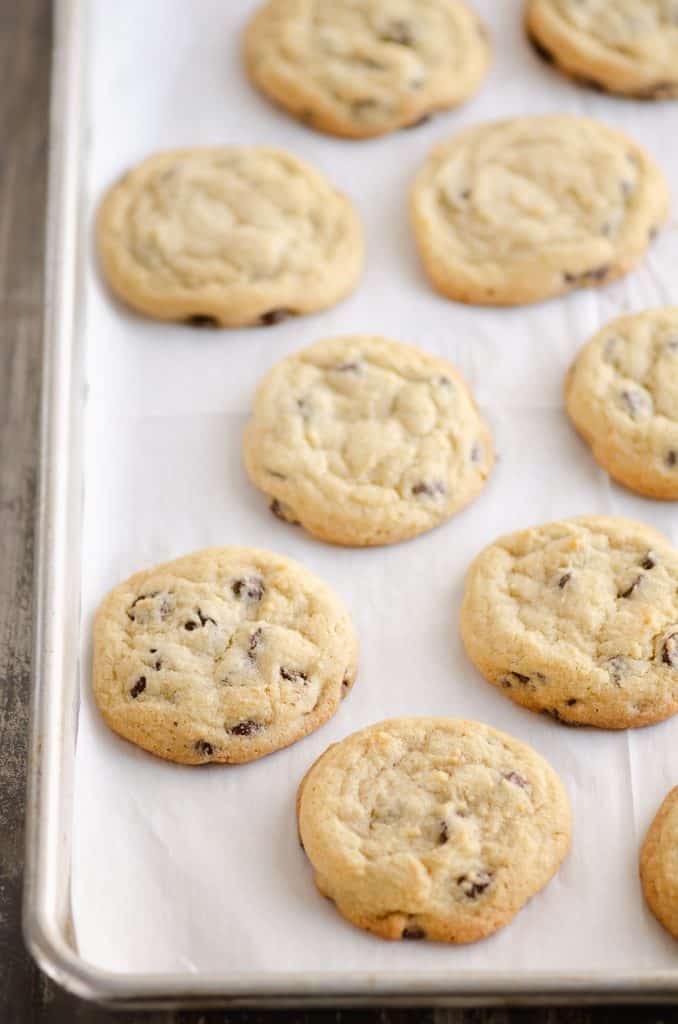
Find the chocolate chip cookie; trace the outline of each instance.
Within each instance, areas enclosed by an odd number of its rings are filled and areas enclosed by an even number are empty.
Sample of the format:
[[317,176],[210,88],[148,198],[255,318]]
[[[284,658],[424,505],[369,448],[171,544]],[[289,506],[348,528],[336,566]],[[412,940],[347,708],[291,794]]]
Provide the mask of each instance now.
[[494,462],[491,434],[461,376],[450,363],[414,347],[371,335],[357,335],[324,340],[284,360],[267,373],[256,394],[253,415],[243,440],[246,469],[254,484],[271,498],[273,511],[282,518],[301,525],[326,542],[349,545],[379,545],[404,540],[437,526],[472,500],[482,488]]
[[274,324],[288,315],[309,313],[333,305],[354,289],[363,268],[364,248],[361,222],[351,203],[321,173],[288,152],[267,147],[232,147],[168,151],[149,157],[110,189],[99,210],[97,225],[98,248],[104,273],[113,291],[132,308],[157,319],[230,327]]
[[434,112],[459,105],[477,90],[488,69],[490,49],[485,28],[463,0],[428,0],[423,4],[414,0],[354,0],[268,0],[251,19],[245,37],[245,61],[250,79],[271,99],[318,131],[354,138],[376,136],[416,123]]
[[590,516],[550,523],[502,537],[481,552],[468,571],[460,626],[467,653],[483,675],[509,698],[531,710],[546,712],[562,723],[618,729],[650,725],[678,712],[678,552],[656,530],[622,517]]
[[641,851],[640,860],[640,875],[646,900],[654,915],[674,937],[678,939],[678,786],[667,795],[651,825]]
[[320,892],[335,902],[340,913],[354,924],[387,939],[422,940],[467,943],[481,939],[508,923],[518,910],[551,879],[570,848],[571,816],[566,790],[553,769],[531,747],[482,723],[443,718],[407,718],[382,722],[367,728],[330,747],[311,768],[300,785],[297,804],[300,837]]
[[568,74],[595,88],[623,95],[646,99],[661,99],[678,96],[678,3],[673,0],[549,0],[528,0],[526,7],[526,30],[541,54]]
[[269,552],[240,548],[212,548],[136,574],[110,592],[97,613],[94,632],[93,687],[96,701],[109,726],[118,734],[158,756],[185,764],[249,762],[290,744],[319,727],[332,716],[356,679],[358,644],[347,609],[329,587],[297,563]]
[[587,117],[543,115],[522,117],[472,127],[435,148],[416,177],[411,199],[413,228],[425,268],[437,290],[456,301],[489,305],[510,305],[536,302],[579,288],[604,284],[626,273],[638,263],[668,211],[668,189],[662,173],[642,148],[618,131]]
[[670,307],[617,318],[594,336],[578,355],[566,378],[565,392],[567,409],[573,423],[591,447],[595,458],[610,475],[633,491],[654,498],[678,500],[678,307]]

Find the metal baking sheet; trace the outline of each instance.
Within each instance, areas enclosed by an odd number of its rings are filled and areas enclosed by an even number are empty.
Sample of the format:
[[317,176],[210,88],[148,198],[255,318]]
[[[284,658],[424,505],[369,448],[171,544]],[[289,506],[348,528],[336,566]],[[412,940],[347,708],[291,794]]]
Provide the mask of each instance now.
[[[560,515],[614,511],[645,520],[677,539],[674,508],[627,495],[600,473],[564,418],[560,393],[565,367],[591,331],[620,312],[668,302],[678,240],[674,221],[658,240],[641,269],[610,287],[519,310],[482,310],[451,304],[432,293],[418,266],[405,212],[408,182],[432,144],[467,124],[523,112],[567,111],[591,113],[631,133],[660,158],[672,183],[678,181],[678,151],[670,149],[676,104],[637,104],[579,90],[537,60],[522,36],[520,0],[475,0],[495,39],[495,60],[489,80],[476,100],[415,130],[360,144],[325,138],[292,122],[251,90],[241,73],[239,31],[256,2],[157,0],[60,0],[56,8],[41,477],[36,575],[36,648],[25,911],[25,936],[40,965],[63,985],[88,998],[134,1005],[360,1003],[466,1004],[675,999],[678,993],[675,946],[644,907],[635,871],[639,842],[674,774],[677,721],[625,735],[568,730],[513,705],[480,679],[463,655],[456,625],[465,567],[474,553],[499,533]],[[294,835],[293,794],[304,769],[331,741],[384,716],[418,713],[456,714],[483,719],[535,745],[563,775],[575,808],[574,850],[557,878],[503,932],[473,947],[388,944],[352,928],[317,894]],[[186,769],[156,761],[110,734],[96,715],[88,686],[92,612],[108,588],[135,569],[213,543],[250,543],[294,556],[335,586],[352,608],[363,645],[362,669],[355,690],[332,723],[293,747],[247,767]],[[484,494],[453,522],[411,543],[374,551],[336,550],[276,521],[243,476],[239,439],[257,379],[272,363],[322,336],[367,329],[410,341],[451,358],[467,377],[495,432],[500,461]],[[369,266],[353,297],[331,311],[268,329],[207,332],[137,318],[112,300],[98,279],[91,245],[91,216],[104,187],[155,148],[234,142],[280,143],[312,161],[354,198],[366,222]]]

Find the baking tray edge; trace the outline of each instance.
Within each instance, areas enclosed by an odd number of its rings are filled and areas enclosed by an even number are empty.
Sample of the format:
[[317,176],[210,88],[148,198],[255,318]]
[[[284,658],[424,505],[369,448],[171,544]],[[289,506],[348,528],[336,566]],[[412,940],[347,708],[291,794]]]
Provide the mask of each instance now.
[[36,521],[34,668],[28,777],[23,925],[26,944],[42,970],[64,988],[81,997],[120,1007],[426,1005],[452,1006],[675,1002],[678,997],[676,972],[601,973],[571,972],[511,972],[421,975],[413,973],[392,976],[362,972],[301,974],[203,975],[118,974],[97,968],[78,955],[71,922],[70,890],[73,777],[78,711],[78,632],[71,627],[79,622],[80,532],[83,499],[78,425],[84,408],[79,294],[84,250],[82,197],[84,188],[86,9],[84,0],[57,0],[53,8],[54,28],[51,105],[39,487]]

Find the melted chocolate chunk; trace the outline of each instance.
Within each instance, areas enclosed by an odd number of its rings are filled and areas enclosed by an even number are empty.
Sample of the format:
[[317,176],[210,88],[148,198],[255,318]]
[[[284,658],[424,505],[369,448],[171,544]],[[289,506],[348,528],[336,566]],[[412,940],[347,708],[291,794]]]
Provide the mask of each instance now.
[[640,585],[644,577],[641,573],[640,575],[635,578],[627,588],[617,594],[619,598],[627,598],[631,597],[634,592]]
[[607,264],[578,274],[564,273],[564,279],[566,283],[574,285],[585,285],[590,283],[601,282],[605,279],[610,269],[609,265]]
[[293,514],[276,498],[274,498],[269,507],[271,512],[282,521],[292,525],[299,525],[299,521],[289,517]]
[[254,661],[257,658],[255,653],[260,643],[263,633],[262,628],[259,628],[250,636],[247,654],[249,658]]
[[439,481],[426,482],[422,481],[412,486],[411,493],[415,496],[420,496],[435,497],[439,495],[444,495],[446,492],[445,484]]
[[201,610],[198,607],[197,611],[200,621],[201,625],[204,627],[208,622],[216,626],[217,624],[216,620],[209,616],[203,614]]
[[515,771],[512,771],[507,773],[503,773],[503,778],[507,781],[523,789],[527,789],[529,783],[525,778]]
[[623,656],[619,655],[610,659],[607,663],[608,672],[614,685],[618,686],[622,685],[621,680],[627,669],[626,659]]
[[426,933],[423,928],[417,925],[407,925],[402,932],[402,939],[409,940],[421,940],[426,939]]
[[146,688],[146,676],[141,676],[135,683],[130,690],[130,696],[135,700]]
[[307,674],[299,670],[291,669],[281,666],[280,669],[280,675],[284,680],[292,682],[307,682],[308,678]]
[[490,885],[492,881],[492,877],[489,873],[482,871],[478,871],[471,877],[463,875],[457,879],[457,883],[466,897],[470,899],[475,899],[485,891]]
[[205,756],[209,756],[213,755],[213,746],[209,742],[202,740],[198,740],[195,744],[195,750],[199,753]]
[[248,736],[259,731],[263,728],[262,724],[252,720],[244,720],[228,730],[232,735],[243,736]]
[[237,598],[258,601],[262,599],[265,589],[264,584],[262,579],[258,577],[251,577],[247,578],[240,578],[234,581],[231,585],[232,592]]
[[572,575],[571,572],[566,572],[559,578],[558,583],[558,588],[563,589],[571,579]]
[[207,314],[196,314],[186,317],[183,322],[191,326],[203,328],[207,327],[212,328],[219,328],[220,326],[219,320],[214,316]]
[[667,637],[662,645],[661,658],[663,663],[673,668],[678,668],[678,632],[674,632]]
[[380,35],[381,41],[407,47],[413,47],[415,39],[412,27],[410,23],[404,19],[399,18],[397,19],[392,19],[387,25],[385,29]]
[[260,325],[265,326],[270,326],[275,325],[285,320],[292,315],[292,311],[284,308],[274,309],[266,312],[260,316],[259,321]]

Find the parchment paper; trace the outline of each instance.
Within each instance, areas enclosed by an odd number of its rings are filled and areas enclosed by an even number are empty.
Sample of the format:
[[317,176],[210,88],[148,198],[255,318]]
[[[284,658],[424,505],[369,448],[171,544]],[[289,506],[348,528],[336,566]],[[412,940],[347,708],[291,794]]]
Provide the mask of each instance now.
[[[600,325],[617,314],[677,299],[678,233],[674,222],[662,233],[640,270],[611,286],[512,311],[472,308],[446,301],[431,290],[418,264],[405,209],[410,180],[432,145],[465,125],[526,112],[568,111],[592,114],[632,134],[660,159],[674,188],[678,186],[677,103],[641,103],[604,97],[572,85],[536,57],[522,35],[521,0],[475,0],[492,31],[496,57],[481,94],[461,109],[381,140],[353,143],[316,135],[272,107],[248,85],[239,60],[240,32],[255,0],[90,0],[88,187],[89,219],[104,189],[126,169],[156,149],[194,144],[273,143],[309,159],[355,200],[365,221],[368,246],[367,272],[354,295],[333,310],[266,329],[214,331],[158,324],[125,311],[102,288],[91,248],[84,299],[87,357],[85,506],[82,611],[82,697],[77,758],[74,833],[73,906],[77,943],[84,958],[116,971],[387,971],[656,968],[676,965],[676,947],[646,911],[637,878],[638,845],[662,797],[678,779],[678,718],[645,730],[619,734],[569,729],[515,706],[481,678],[463,654],[457,623],[465,570],[476,552],[500,533],[578,513],[621,513],[649,522],[678,540],[675,506],[634,497],[608,482],[564,416],[561,393],[564,372],[576,350]],[[481,719],[534,745],[564,777],[574,806],[573,850],[557,878],[496,936],[470,948],[386,943],[350,926],[316,890],[295,833],[294,790],[306,767],[331,743],[374,720],[408,714],[460,715]],[[353,693],[330,724],[291,748],[247,766],[186,768],[162,762],[115,737],[100,720],[89,691],[92,613],[109,588],[138,569],[211,544],[257,545],[295,557],[334,586],[351,608],[362,643],[362,667]],[[276,361],[319,338],[352,331],[381,332],[451,358],[466,376],[494,430],[499,460],[487,488],[470,507],[443,527],[414,541],[378,550],[345,550],[327,546],[276,520],[246,478],[239,459],[241,434],[257,379]]]

